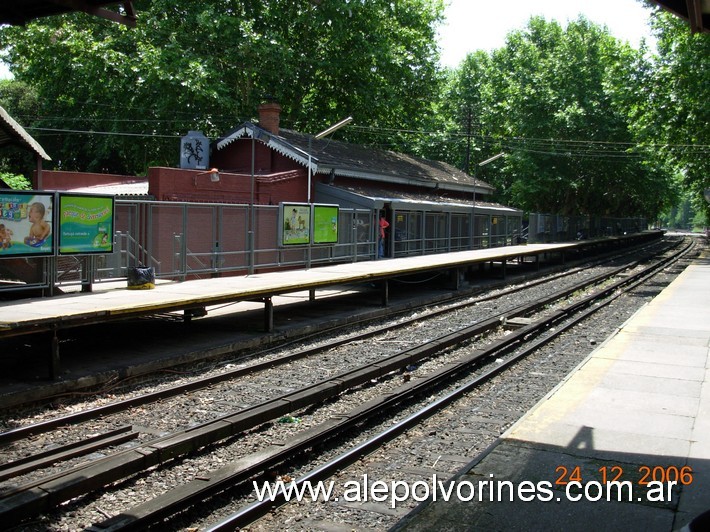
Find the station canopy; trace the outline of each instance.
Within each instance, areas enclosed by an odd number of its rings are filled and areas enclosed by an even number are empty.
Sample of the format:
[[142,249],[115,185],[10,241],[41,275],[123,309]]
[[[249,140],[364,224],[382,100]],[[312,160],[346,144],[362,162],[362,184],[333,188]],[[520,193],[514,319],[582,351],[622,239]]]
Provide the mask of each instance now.
[[710,32],[710,0],[652,0],[658,5],[667,10],[688,21],[690,28],[693,33]]
[[[71,0],[3,0],[0,4],[0,24],[23,25],[37,18],[79,11],[129,26],[134,27],[136,23],[136,16],[132,1]],[[120,9],[115,10],[116,6]]]
[[47,160],[51,160],[40,144],[34,138],[30,136],[24,128],[20,125],[0,106],[0,147],[11,145],[19,146],[33,152],[38,157]]
[[477,214],[505,215],[522,216],[522,211],[515,208],[491,202],[466,200],[458,198],[443,198],[437,194],[420,191],[405,192],[401,191],[394,192],[380,189],[375,186],[370,187],[347,185],[335,185],[324,183],[316,183],[316,197],[319,202],[338,204],[344,207],[359,209],[378,210],[389,208],[398,211],[442,211],[463,213],[470,214],[474,208]]

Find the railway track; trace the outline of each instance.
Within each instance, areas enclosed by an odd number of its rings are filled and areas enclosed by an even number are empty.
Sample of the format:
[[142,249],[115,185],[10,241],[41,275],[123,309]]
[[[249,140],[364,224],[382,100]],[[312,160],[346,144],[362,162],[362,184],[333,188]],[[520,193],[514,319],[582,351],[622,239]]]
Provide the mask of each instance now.
[[[179,460],[224,441],[228,442],[280,416],[285,416],[349,394],[375,380],[386,380],[394,373],[432,357],[437,353],[496,329],[505,321],[530,314],[574,293],[601,282],[603,275],[585,280],[584,284],[568,287],[533,303],[506,309],[470,327],[437,337],[427,344],[404,350],[329,378],[253,406],[140,444],[102,459],[80,465],[52,476],[43,476],[31,482],[5,489],[0,500],[0,512],[5,522],[21,522],[77,497],[83,497],[95,490],[156,467],[165,467],[168,462]],[[324,438],[333,438],[356,425],[364,423],[368,417],[407,399],[421,394],[458,374],[463,374],[486,357],[497,356],[550,327],[541,319],[493,341],[489,349],[476,349],[455,363],[447,362],[446,367],[427,378],[417,379],[384,392],[390,403],[369,401],[340,415],[343,419],[326,423],[324,427],[313,426],[293,437],[290,445],[277,445],[275,449],[265,448],[242,458],[245,467],[229,466],[230,476],[221,472],[202,475],[189,487],[166,491],[155,503],[137,507],[97,525],[101,529],[141,528],[160,521],[167,515],[180,509],[188,501],[203,498],[210,492],[220,492],[240,479],[246,479],[292,458],[293,454],[320,444]],[[623,278],[606,288],[605,292],[615,292],[636,276],[624,274]],[[572,305],[562,305],[568,309],[587,307],[594,301],[589,296]],[[562,319],[559,310],[546,309],[555,321]],[[615,269],[611,275],[618,276],[627,266]],[[12,438],[19,438],[17,431]],[[177,493],[192,493],[184,496]]]
[[[365,332],[360,331],[323,342],[319,345],[300,348],[293,350],[283,350],[270,358],[267,353],[256,354],[253,358],[256,362],[246,366],[226,370],[210,376],[193,379],[177,385],[173,385],[148,393],[143,393],[96,407],[81,409],[70,414],[61,416],[53,416],[43,421],[19,426],[0,433],[0,445],[6,445],[14,441],[42,434],[57,429],[76,425],[83,422],[105,418],[113,414],[135,410],[155,402],[186,395],[199,390],[206,390],[210,394],[210,388],[221,383],[228,383],[240,378],[273,368],[281,366],[350,344],[354,344],[378,336],[384,335],[438,316],[446,316],[453,312],[475,306],[491,300],[503,299],[515,293],[517,299],[521,298],[521,289],[515,286],[491,294],[470,298],[434,309],[428,309],[425,313],[419,312],[415,316],[394,320],[390,323],[373,327]],[[541,284],[551,284],[561,282],[574,274],[583,273],[589,270],[581,267],[569,269],[562,273],[525,283],[526,290]],[[102,427],[91,427],[83,426],[81,438],[85,432],[100,432]],[[514,313],[515,309],[507,306],[495,316]],[[610,270],[611,273],[621,271],[628,267],[628,263]],[[573,290],[577,289],[575,284],[570,284]],[[14,458],[10,453],[6,460]]]
[[[417,410],[405,418],[327,462],[306,472],[290,483],[295,489],[302,490],[304,484],[322,481],[343,470],[380,448],[388,442],[414,427],[525,358],[615,300],[623,293],[639,286],[670,262],[676,262],[678,256],[663,259],[635,274],[617,281],[601,290],[520,328],[508,336],[495,340],[487,348],[475,351],[461,360],[462,367],[483,360],[497,359],[497,363],[490,365],[481,372],[454,389],[439,395],[436,400]],[[234,530],[249,525],[277,506],[284,503],[286,490],[281,488],[275,496],[249,504],[206,529],[212,531]],[[402,399],[421,392],[455,376],[459,373],[458,368],[446,368],[414,386],[403,386],[399,394],[363,405],[359,410],[365,418],[370,416],[365,412],[372,411],[379,413],[386,407],[399,405]],[[120,516],[105,522],[118,524],[127,516]],[[137,514],[141,507],[130,510],[131,519]],[[692,245],[681,251],[681,257],[690,252]],[[151,507],[159,506],[162,501],[151,501]],[[351,414],[353,419],[362,415],[357,411]],[[329,437],[324,430],[323,438]]]
[[[343,335],[339,341],[328,340],[320,345],[292,349],[293,345],[306,343],[312,338],[322,338],[337,334],[342,331],[355,328],[359,329],[374,322],[372,318],[367,318],[325,330],[321,330],[310,336],[300,337],[285,344],[251,353],[245,360],[257,360],[258,362],[204,377],[194,378],[185,383],[176,385],[171,384],[158,390],[146,393],[140,392],[124,399],[107,403],[97,407],[82,409],[63,416],[53,416],[47,420],[0,431],[0,445],[62,427],[163,400],[168,398],[204,388],[313,355],[359,339],[363,340],[388,331],[394,331],[406,324],[410,324],[458,309],[475,305],[485,301],[516,293],[521,289],[517,286],[510,287],[490,293],[495,287],[489,287],[464,296],[456,296],[449,301],[441,300],[433,311],[427,303],[405,310],[407,314],[415,313],[414,317],[396,320],[384,325],[371,328],[367,334],[359,330],[353,336]],[[524,287],[528,288],[545,283],[550,283],[623,256],[623,254],[614,254],[580,267],[568,268],[561,273],[551,275],[539,276],[531,281],[525,281]],[[92,395],[90,391],[76,393],[80,397]],[[146,376],[141,376],[144,386],[151,383],[146,381]],[[280,351],[276,356],[270,357],[270,352]],[[23,405],[14,405],[13,411],[19,409]],[[99,390],[96,396],[107,393]],[[654,246],[644,245],[641,250]],[[11,424],[5,421],[5,425]]]

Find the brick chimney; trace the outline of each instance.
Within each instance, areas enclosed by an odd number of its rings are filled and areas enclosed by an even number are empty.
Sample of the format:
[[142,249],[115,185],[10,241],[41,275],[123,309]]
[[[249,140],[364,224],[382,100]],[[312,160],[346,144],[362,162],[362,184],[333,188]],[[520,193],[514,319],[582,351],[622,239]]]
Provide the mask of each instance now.
[[278,103],[271,102],[260,105],[258,109],[259,113],[259,125],[264,129],[276,135],[279,135],[279,128],[281,107]]

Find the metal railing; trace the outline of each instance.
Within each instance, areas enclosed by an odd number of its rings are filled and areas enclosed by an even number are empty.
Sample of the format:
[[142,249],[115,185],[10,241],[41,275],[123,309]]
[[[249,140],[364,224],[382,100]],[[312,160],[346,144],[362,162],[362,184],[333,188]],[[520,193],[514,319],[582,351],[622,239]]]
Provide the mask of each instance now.
[[648,226],[645,218],[626,218],[591,216],[567,216],[539,213],[530,213],[529,218],[529,224],[528,228],[529,234],[528,240],[532,243],[543,243],[569,241],[603,237],[616,236],[641,232]]
[[[182,280],[225,275],[246,275],[258,270],[269,271],[377,259],[378,237],[377,212],[367,209],[339,208],[338,241],[332,244],[287,246],[279,245],[279,206],[124,200],[117,199],[114,220],[114,250],[107,254],[6,259],[1,263],[8,290],[33,289],[51,290],[76,285],[90,289],[92,283],[125,280],[129,267],[151,266],[159,279]],[[550,242],[634,232],[646,228],[645,220],[638,218],[618,218],[566,217],[537,213],[531,214],[529,227],[521,226],[521,215],[493,214],[476,212],[475,233],[470,213],[450,212],[394,211],[387,242],[389,256],[400,257],[520,244],[526,242]],[[23,281],[22,267],[33,275]],[[15,282],[10,267],[14,264],[18,268]]]

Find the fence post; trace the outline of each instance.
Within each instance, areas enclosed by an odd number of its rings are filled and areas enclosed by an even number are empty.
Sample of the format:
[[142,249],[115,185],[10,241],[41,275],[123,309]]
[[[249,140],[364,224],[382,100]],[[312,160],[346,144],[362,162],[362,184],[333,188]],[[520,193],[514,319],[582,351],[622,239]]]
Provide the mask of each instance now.
[[357,229],[357,214],[353,208],[351,215],[351,236],[353,253],[353,257],[352,262],[358,262],[358,252]]

